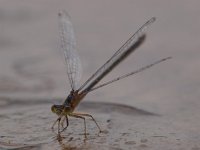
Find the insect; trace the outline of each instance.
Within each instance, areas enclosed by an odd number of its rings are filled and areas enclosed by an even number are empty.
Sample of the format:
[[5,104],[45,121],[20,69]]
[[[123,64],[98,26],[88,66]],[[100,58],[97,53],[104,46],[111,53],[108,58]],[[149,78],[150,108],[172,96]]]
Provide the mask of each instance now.
[[[62,11],[58,14],[59,18],[59,25],[60,33],[61,47],[64,53],[65,59],[67,66],[67,73],[71,88],[71,92],[70,93],[62,105],[53,105],[51,108],[52,112],[58,115],[58,119],[53,123],[52,129],[58,121],[58,133],[60,133],[66,129],[69,125],[68,116],[82,119],[84,122],[84,132],[85,138],[87,138],[85,117],[89,117],[93,120],[100,132],[102,131],[100,127],[92,115],[85,113],[78,113],[74,112],[75,108],[86,95],[90,92],[107,85],[119,80],[140,72],[145,70],[157,64],[167,60],[172,57],[167,57],[159,60],[149,65],[143,67],[137,70],[123,75],[116,78],[112,80],[99,85],[96,84],[104,77],[121,62],[129,55],[133,52],[144,42],[145,38],[145,29],[155,21],[155,16],[149,20],[138,29],[125,43],[120,49],[116,51],[112,57],[104,64],[86,81],[78,88],[78,83],[81,77],[81,63],[78,55],[76,49],[76,44],[74,32],[72,24],[68,15],[66,11]],[[61,131],[60,126],[63,120],[66,120],[66,127],[63,127]]]

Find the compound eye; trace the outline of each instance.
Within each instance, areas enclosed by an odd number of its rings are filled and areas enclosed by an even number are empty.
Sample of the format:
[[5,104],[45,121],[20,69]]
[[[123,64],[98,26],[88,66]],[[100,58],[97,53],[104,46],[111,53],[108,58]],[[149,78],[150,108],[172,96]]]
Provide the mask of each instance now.
[[51,110],[54,114],[55,112],[55,105],[52,105]]

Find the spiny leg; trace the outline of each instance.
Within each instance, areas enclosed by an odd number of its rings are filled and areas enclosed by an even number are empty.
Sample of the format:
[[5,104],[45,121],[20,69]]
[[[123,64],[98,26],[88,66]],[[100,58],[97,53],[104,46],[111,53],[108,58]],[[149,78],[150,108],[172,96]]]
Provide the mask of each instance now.
[[66,122],[66,127],[62,129],[64,130],[60,131],[62,132],[67,129],[68,125],[69,125],[68,116],[67,115],[65,116]]
[[73,114],[81,116],[86,116],[91,118],[95,123],[99,130],[99,133],[103,132],[102,131],[100,127],[92,115],[85,113],[81,113],[77,112],[79,113],[73,113]]
[[60,123],[63,129],[64,127],[64,123],[66,119],[66,117],[63,117],[63,119],[61,119],[61,123]]
[[55,124],[62,118],[59,117],[53,124],[51,128],[54,129]]
[[60,122],[61,118],[59,116],[58,121],[58,134],[60,134]]
[[84,120],[84,129],[85,133],[84,136],[85,134],[85,139],[87,139],[86,130],[86,123],[85,118],[86,117],[80,116],[79,115],[74,113],[70,113],[69,116],[77,118],[80,118]]

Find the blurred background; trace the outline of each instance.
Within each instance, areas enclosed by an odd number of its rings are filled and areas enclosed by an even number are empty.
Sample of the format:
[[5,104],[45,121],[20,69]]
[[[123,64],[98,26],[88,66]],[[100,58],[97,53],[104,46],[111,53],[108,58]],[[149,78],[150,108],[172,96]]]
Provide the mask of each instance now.
[[[63,54],[59,47],[58,19],[57,15],[60,10],[64,9],[69,13],[74,26],[77,42],[77,48],[82,64],[83,70],[81,84],[93,73],[145,22],[153,16],[157,18],[156,22],[147,30],[147,38],[143,45],[104,79],[105,81],[134,70],[164,57],[172,56],[173,58],[148,70],[115,83],[93,92],[86,97],[83,101],[104,102],[110,102],[129,105],[148,111],[159,114],[172,117],[172,120],[177,120],[178,127],[182,127],[191,131],[191,135],[199,130],[200,122],[199,112],[200,100],[200,68],[200,53],[199,49],[200,45],[200,21],[199,17],[200,11],[199,7],[200,3],[198,0],[170,0],[166,1],[154,0],[103,0],[99,1],[95,0],[23,0],[0,0],[0,97],[5,98],[65,98],[71,89],[67,78],[66,67]],[[51,103],[57,103],[53,99]]]
[[136,69],[142,66],[164,57],[172,56],[173,59],[152,68],[144,72],[112,84],[88,95],[87,99],[94,101],[112,101],[118,103],[123,103],[137,106],[154,111],[163,111],[169,113],[169,108],[176,112],[179,108],[188,110],[189,106],[193,105],[193,111],[200,103],[198,99],[200,95],[199,66],[200,62],[199,55],[200,21],[198,15],[200,13],[199,2],[195,0],[189,1],[167,1],[149,0],[151,1],[109,0],[96,1],[90,0],[81,1],[65,0],[47,0],[33,1],[17,0],[13,1],[1,0],[0,3],[0,72],[0,95],[3,97],[46,97],[60,97],[65,98],[69,92],[70,88],[66,73],[66,68],[62,51],[59,48],[58,20],[57,15],[60,10],[65,9],[69,13],[74,26],[77,42],[77,47],[82,63],[83,70],[81,83],[83,82],[115,52],[144,22],[154,16],[157,18],[156,22],[151,26],[147,32],[147,38],[144,44],[126,60],[115,69],[104,81],[108,80]]

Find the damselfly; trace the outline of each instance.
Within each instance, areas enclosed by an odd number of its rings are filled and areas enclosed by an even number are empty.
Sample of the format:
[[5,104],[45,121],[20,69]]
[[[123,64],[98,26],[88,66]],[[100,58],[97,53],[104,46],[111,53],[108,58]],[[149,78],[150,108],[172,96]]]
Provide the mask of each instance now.
[[[172,57],[167,57],[159,60],[149,65],[143,67],[139,69],[118,77],[112,80],[99,85],[96,84],[104,77],[121,62],[129,55],[133,52],[144,42],[145,38],[145,29],[151,24],[155,21],[155,16],[149,20],[138,29],[125,43],[120,49],[116,51],[112,57],[104,64],[85,82],[78,88],[78,83],[81,77],[81,63],[78,55],[76,49],[76,43],[72,24],[68,15],[65,11],[61,11],[58,16],[59,16],[59,23],[60,33],[61,47],[64,53],[65,58],[67,66],[67,73],[71,88],[71,92],[70,93],[62,105],[53,105],[51,108],[52,112],[58,114],[58,119],[53,123],[52,129],[58,121],[58,133],[62,132],[67,128],[69,124],[68,120],[68,116],[82,119],[84,122],[84,134],[86,139],[86,124],[85,117],[90,117],[94,122],[98,128],[100,133],[101,130],[95,119],[94,119],[92,115],[85,113],[78,113],[74,112],[75,108],[86,95],[90,92],[107,85],[111,83],[132,75],[138,73],[147,69],[159,63],[167,60]],[[63,124],[62,120],[66,120],[66,126],[61,131],[60,124]]]

